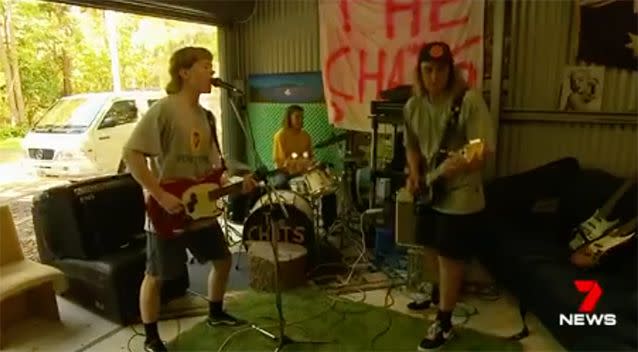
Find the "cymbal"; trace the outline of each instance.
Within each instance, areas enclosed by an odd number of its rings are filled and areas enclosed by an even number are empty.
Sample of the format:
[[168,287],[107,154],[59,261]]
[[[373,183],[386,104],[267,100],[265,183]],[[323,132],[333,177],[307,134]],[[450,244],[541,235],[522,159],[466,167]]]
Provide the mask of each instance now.
[[340,142],[346,140],[348,136],[347,132],[338,135],[334,135],[325,140],[314,145],[314,148],[318,148],[317,149],[329,146]]

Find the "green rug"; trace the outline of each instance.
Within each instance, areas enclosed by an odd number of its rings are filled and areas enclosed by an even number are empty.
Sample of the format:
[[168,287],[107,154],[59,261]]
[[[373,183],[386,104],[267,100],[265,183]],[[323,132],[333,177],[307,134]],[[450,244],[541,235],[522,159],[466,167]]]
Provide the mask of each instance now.
[[[328,352],[345,351],[415,351],[425,329],[424,320],[381,308],[342,299],[335,300],[314,290],[305,289],[283,293],[284,316],[288,324],[285,329],[286,335],[294,340],[323,340],[331,343],[321,345],[297,344],[285,346],[284,351],[324,351]],[[223,327],[211,328],[203,322],[178,336],[169,346],[170,351],[218,351],[223,344],[223,351],[273,351],[277,344],[246,325],[239,327]],[[226,305],[229,312],[258,325],[278,336],[278,323],[274,295],[248,291],[229,300]],[[520,343],[460,327],[456,329],[457,336],[442,350],[453,351],[523,351]]]

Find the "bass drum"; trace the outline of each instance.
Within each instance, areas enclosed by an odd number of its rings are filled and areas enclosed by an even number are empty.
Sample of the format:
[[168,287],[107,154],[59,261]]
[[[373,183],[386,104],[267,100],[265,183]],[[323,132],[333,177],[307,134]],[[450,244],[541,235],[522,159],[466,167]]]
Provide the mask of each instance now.
[[[314,231],[313,212],[310,202],[305,198],[296,192],[289,190],[277,190],[271,193],[261,196],[257,201],[248,216],[244,224],[243,235],[243,239],[248,244],[254,241],[271,241],[270,221],[266,218],[268,212],[278,226],[278,242],[284,242],[302,245],[308,250],[309,258],[309,262],[312,262],[314,258]],[[281,204],[285,208],[288,216],[287,219],[281,208]]]

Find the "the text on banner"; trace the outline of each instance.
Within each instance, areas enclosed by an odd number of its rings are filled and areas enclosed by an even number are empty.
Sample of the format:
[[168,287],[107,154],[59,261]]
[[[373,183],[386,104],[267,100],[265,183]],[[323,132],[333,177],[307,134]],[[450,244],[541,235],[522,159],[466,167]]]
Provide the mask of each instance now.
[[419,48],[425,43],[433,41],[446,41],[452,49],[457,67],[461,70],[472,87],[480,87],[482,83],[484,0],[320,0],[319,5],[321,59],[325,94],[329,109],[329,117],[332,123],[341,128],[364,131],[370,130],[369,111],[370,101],[378,98],[381,91],[400,85],[412,83]]

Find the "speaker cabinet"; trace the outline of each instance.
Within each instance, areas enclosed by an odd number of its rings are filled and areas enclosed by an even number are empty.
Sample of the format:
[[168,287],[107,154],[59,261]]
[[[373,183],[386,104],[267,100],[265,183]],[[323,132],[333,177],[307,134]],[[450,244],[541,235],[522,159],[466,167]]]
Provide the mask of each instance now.
[[416,216],[414,212],[414,205],[413,196],[405,188],[401,188],[397,193],[395,207],[395,237],[397,245],[408,247],[418,247],[416,239]]
[[130,174],[117,175],[97,178],[52,188],[34,197],[32,211],[35,233],[37,238],[39,253],[43,262],[49,262],[54,258],[93,259],[115,252],[143,234],[145,221],[145,203],[142,189]]

